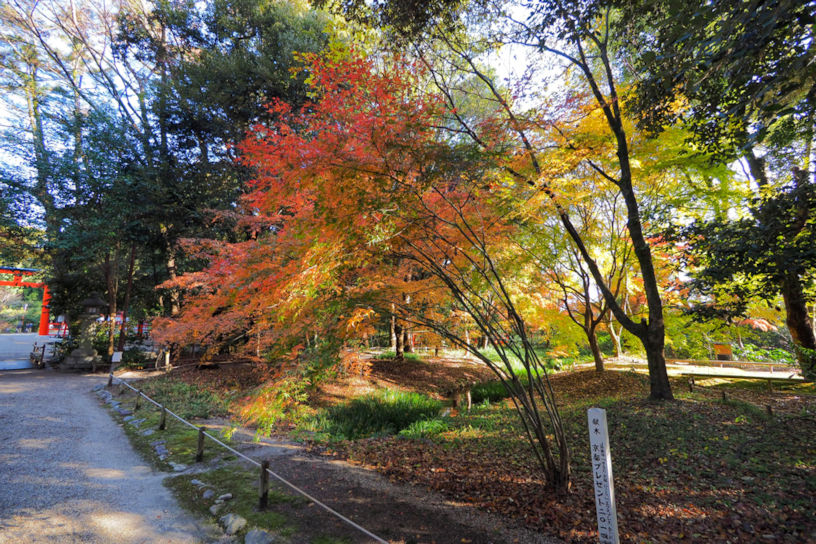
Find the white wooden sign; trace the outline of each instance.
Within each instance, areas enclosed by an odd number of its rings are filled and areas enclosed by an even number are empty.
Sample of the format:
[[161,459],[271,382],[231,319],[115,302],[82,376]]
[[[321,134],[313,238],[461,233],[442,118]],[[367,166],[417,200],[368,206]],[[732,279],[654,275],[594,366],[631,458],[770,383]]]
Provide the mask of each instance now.
[[591,466],[593,474],[599,537],[600,544],[619,544],[611,458],[611,453],[609,445],[606,414],[605,410],[598,408],[590,408],[588,414],[591,455]]
[[114,351],[111,358],[111,362],[114,363],[118,363],[122,361],[122,356],[123,352],[119,351]]

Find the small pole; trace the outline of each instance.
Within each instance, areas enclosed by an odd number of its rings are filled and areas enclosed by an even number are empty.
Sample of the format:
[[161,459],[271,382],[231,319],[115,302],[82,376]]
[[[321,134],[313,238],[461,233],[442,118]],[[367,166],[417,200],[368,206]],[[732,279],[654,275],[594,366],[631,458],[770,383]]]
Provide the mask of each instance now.
[[725,402],[727,401],[727,396],[725,391],[723,389],[722,394],[722,401]]
[[694,378],[693,376],[688,378],[688,386],[690,394],[692,391],[693,393],[694,383]]
[[195,460],[197,462],[203,462],[204,452],[205,427],[200,427],[198,434],[198,443],[197,452]]
[[259,492],[259,510],[265,510],[268,505],[269,477],[269,460],[263,460],[261,466]]
[[161,407],[161,413],[160,420],[158,428],[160,430],[165,430],[166,428],[166,408],[163,404]]
[[141,406],[141,402],[142,394],[141,390],[137,390],[137,396],[135,400],[135,402],[134,411],[135,411],[139,410]]
[[773,412],[772,407],[769,403],[767,406],[766,404],[766,409],[768,416],[773,417]]
[[771,392],[773,391],[773,387],[772,380],[770,379],[767,380],[768,387],[768,391]]
[[112,369],[109,375],[109,378],[107,386],[108,388],[112,387],[113,379],[113,372]]

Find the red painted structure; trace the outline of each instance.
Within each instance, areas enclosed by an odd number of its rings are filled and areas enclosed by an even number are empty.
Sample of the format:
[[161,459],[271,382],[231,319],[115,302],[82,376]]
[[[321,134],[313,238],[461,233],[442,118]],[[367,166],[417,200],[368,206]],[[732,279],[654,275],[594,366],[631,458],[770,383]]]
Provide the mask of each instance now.
[[13,280],[0,280],[0,286],[43,288],[43,295],[38,334],[46,337],[49,333],[49,304],[51,297],[47,285],[41,282],[33,282],[23,281],[23,276],[34,275],[41,271],[35,269],[4,267],[0,266],[0,274],[12,274]]

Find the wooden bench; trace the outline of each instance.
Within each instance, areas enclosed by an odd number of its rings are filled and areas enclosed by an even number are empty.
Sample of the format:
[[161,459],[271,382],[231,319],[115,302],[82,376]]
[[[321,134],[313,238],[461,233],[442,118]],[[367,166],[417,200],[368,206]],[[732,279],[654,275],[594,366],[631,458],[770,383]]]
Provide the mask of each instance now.
[[39,368],[43,368],[45,361],[45,351],[48,344],[43,344],[42,346],[38,346],[36,342],[33,347],[33,351],[29,355],[29,359],[32,364]]

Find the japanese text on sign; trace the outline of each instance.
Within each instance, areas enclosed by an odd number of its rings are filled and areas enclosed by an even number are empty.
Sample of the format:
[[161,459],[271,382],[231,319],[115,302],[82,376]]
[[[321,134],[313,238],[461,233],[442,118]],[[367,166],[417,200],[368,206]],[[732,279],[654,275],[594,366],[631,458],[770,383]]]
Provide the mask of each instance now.
[[591,465],[593,476],[598,524],[599,542],[603,544],[619,544],[617,521],[611,460],[611,454],[609,446],[606,414],[605,410],[597,408],[588,409],[588,415],[591,455]]

